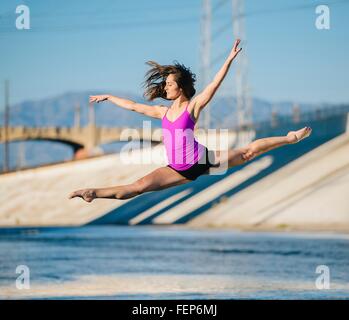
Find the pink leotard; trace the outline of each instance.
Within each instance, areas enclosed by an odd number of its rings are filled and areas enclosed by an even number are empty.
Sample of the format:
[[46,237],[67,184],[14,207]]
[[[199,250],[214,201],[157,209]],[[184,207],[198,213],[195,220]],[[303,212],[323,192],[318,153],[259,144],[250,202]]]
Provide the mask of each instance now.
[[195,123],[192,119],[190,114],[187,109],[188,105],[182,114],[173,122],[166,117],[168,110],[162,120],[163,140],[166,150],[167,157],[169,162],[169,166],[177,170],[181,171],[189,169],[192,166],[202,157],[205,151],[205,147],[196,140],[194,134],[194,129]]

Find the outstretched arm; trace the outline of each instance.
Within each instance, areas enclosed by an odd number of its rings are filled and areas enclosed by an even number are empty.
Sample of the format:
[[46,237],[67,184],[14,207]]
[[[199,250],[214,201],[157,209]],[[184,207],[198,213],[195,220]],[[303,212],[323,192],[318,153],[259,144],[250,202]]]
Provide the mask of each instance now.
[[159,106],[157,105],[153,106],[137,103],[133,101],[115,96],[109,95],[99,95],[95,96],[90,96],[89,101],[91,103],[96,102],[98,103],[104,101],[109,101],[116,105],[128,110],[137,112],[143,114],[147,116],[156,118],[161,119],[163,115],[163,113],[166,109],[166,107]]
[[207,85],[207,87],[193,99],[195,99],[195,104],[200,108],[202,108],[206,106],[212,98],[224,79],[229,69],[232,62],[238,54],[242,49],[243,48],[238,48],[239,42],[240,44],[240,39],[237,39],[234,44],[233,48],[231,52],[221,68],[216,75],[211,83]]

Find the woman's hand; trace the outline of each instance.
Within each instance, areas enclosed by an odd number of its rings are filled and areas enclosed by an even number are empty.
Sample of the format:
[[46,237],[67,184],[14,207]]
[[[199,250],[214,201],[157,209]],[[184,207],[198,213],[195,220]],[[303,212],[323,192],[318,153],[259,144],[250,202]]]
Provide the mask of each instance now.
[[92,103],[96,102],[98,103],[103,101],[108,100],[109,96],[110,95],[97,95],[95,96],[90,96],[89,98],[89,102]]
[[243,48],[238,48],[239,42],[240,44],[240,39],[237,39],[234,44],[233,48],[229,56],[232,59],[234,59],[242,49]]

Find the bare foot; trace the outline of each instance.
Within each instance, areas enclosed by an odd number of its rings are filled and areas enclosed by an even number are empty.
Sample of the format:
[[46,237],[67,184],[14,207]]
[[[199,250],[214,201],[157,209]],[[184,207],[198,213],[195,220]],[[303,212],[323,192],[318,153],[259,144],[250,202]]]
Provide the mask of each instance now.
[[83,198],[86,202],[91,202],[96,198],[96,194],[94,189],[83,189],[72,192],[69,196],[69,199],[71,199],[75,197],[79,197]]
[[289,139],[289,143],[293,144],[299,142],[305,138],[306,138],[311,135],[312,129],[309,127],[305,127],[297,131],[290,131],[287,135],[287,136]]

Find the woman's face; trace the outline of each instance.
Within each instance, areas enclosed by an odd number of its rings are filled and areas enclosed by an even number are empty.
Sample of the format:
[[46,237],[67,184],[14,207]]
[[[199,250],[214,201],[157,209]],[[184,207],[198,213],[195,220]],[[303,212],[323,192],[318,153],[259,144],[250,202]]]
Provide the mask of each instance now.
[[169,74],[166,79],[166,83],[165,87],[166,95],[167,99],[174,100],[178,98],[181,95],[182,91],[175,80],[175,76],[173,74]]

